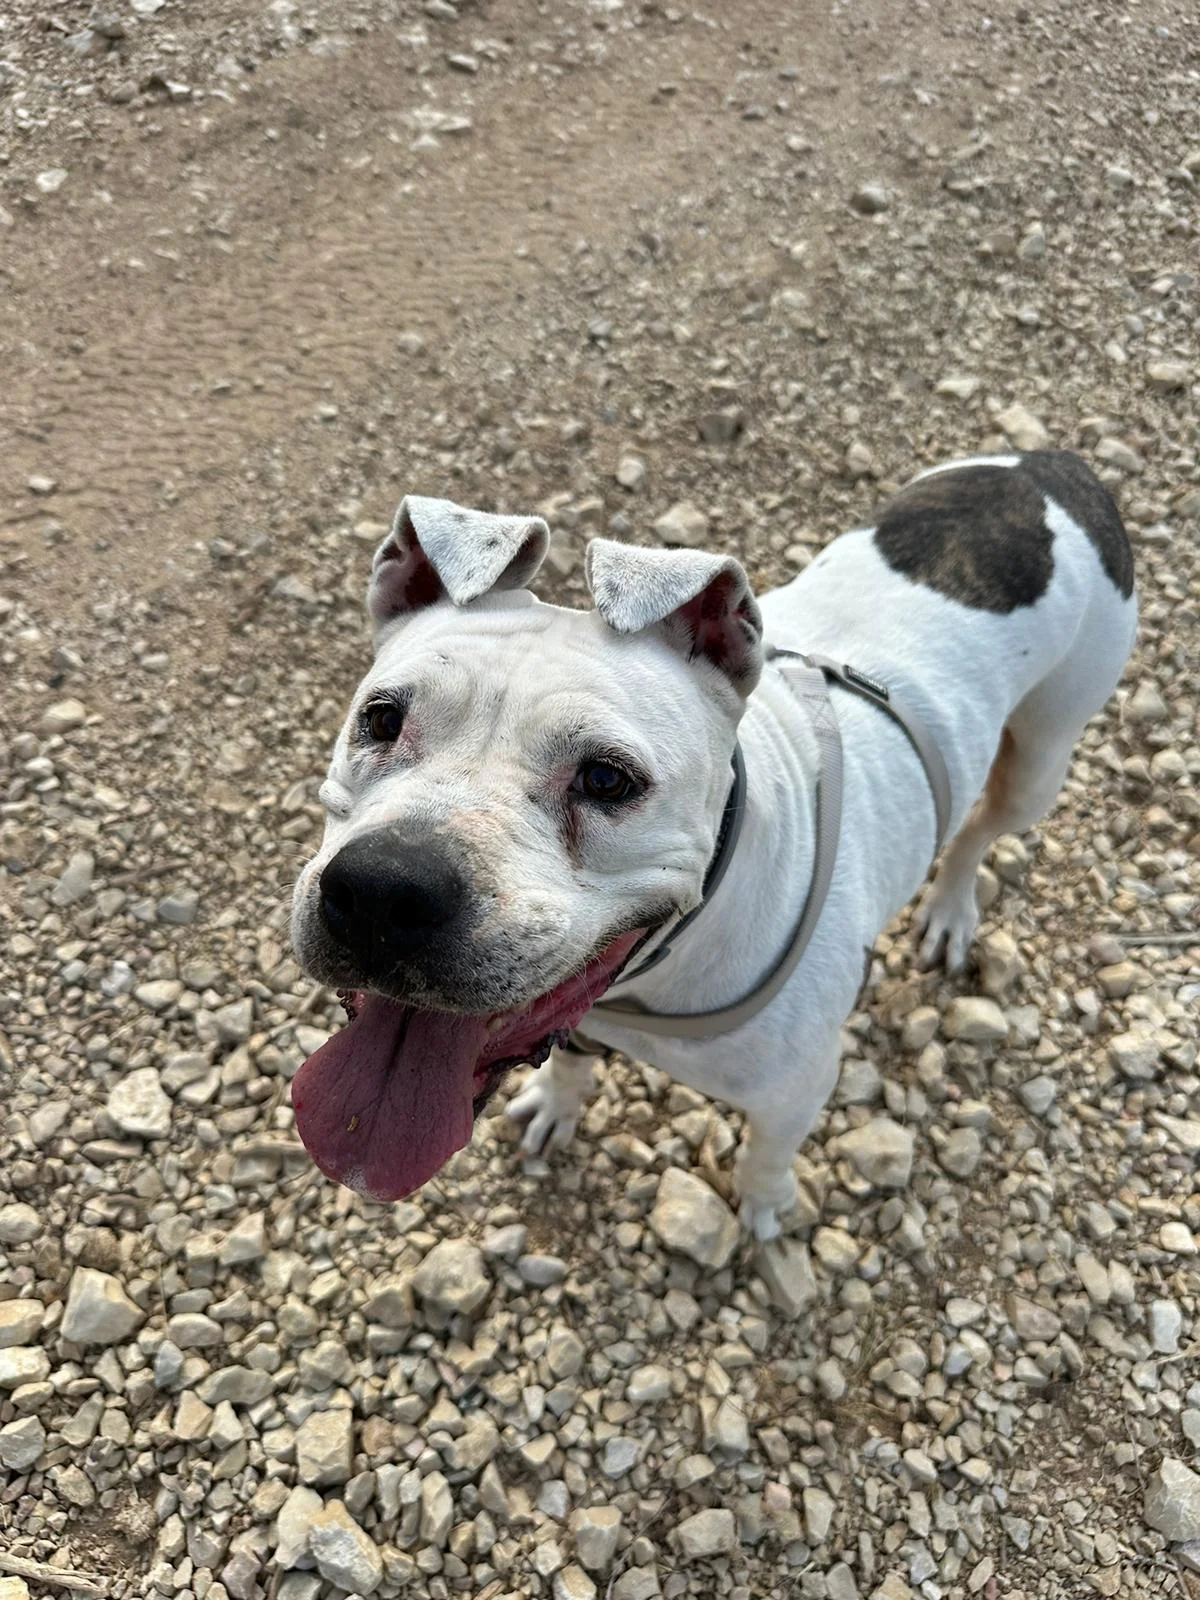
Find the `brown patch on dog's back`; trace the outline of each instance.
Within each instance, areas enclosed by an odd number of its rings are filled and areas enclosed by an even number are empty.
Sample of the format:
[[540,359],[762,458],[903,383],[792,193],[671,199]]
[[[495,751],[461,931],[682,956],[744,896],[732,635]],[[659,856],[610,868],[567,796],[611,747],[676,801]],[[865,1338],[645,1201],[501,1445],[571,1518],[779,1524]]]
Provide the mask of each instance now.
[[1019,468],[979,465],[943,471],[910,484],[883,509],[877,521],[874,538],[881,555],[891,568],[965,606],[1001,614],[1034,604],[1045,592],[1053,573],[1052,534],[1044,519],[1045,502],[1039,486]]
[[1125,599],[1131,596],[1134,583],[1134,566],[1132,550],[1119,511],[1111,495],[1082,458],[1070,451],[1038,451],[1024,454],[1018,472],[1027,472],[1041,491],[1060,506],[1084,531],[1095,547],[1105,572]]

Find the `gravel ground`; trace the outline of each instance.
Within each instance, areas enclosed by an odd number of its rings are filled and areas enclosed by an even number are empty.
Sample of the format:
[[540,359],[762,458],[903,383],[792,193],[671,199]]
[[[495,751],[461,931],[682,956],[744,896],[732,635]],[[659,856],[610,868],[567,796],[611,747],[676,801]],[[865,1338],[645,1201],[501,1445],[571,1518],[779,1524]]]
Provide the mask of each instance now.
[[[0,17],[0,305],[6,366],[0,543],[0,1600],[65,1590],[197,1600],[338,1600],[345,1595],[863,1600],[1200,1595],[1199,871],[1200,23],[1183,0],[1110,7],[774,3],[698,11],[634,0],[275,4],[20,0]],[[783,580],[921,465],[1006,443],[1078,447],[1119,495],[1137,551],[1143,634],[1115,704],[1088,731],[1053,819],[992,852],[978,965],[961,983],[918,972],[904,922],[881,937],[834,1101],[800,1158],[801,1205],[783,1242],[761,1251],[738,1237],[727,1204],[738,1117],[634,1063],[614,1064],[567,1155],[523,1170],[500,1103],[438,1182],[396,1207],[371,1206],[319,1177],[294,1138],[287,1080],[339,1019],[287,950],[287,891],[319,828],[316,783],[365,647],[360,605],[370,547],[404,489],[548,515],[558,537],[544,593],[579,600],[586,537],[690,538],[737,553],[761,588]]]

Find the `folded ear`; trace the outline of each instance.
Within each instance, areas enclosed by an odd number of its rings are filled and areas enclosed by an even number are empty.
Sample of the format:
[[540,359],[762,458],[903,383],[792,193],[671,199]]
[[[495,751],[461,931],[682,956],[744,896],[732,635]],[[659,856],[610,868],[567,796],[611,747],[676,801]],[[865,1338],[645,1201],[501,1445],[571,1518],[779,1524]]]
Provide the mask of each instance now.
[[597,538],[588,545],[584,572],[599,616],[617,632],[627,634],[658,626],[666,640],[689,660],[703,658],[727,676],[739,694],[747,697],[757,683],[762,667],[762,621],[743,569],[734,559],[699,551],[635,547]]
[[367,600],[368,610],[376,629],[395,617],[416,611],[445,598],[462,606],[494,589],[514,589],[526,586],[540,566],[549,545],[549,529],[542,518],[495,515],[463,508],[448,501],[409,495],[400,503],[391,532],[375,552]]

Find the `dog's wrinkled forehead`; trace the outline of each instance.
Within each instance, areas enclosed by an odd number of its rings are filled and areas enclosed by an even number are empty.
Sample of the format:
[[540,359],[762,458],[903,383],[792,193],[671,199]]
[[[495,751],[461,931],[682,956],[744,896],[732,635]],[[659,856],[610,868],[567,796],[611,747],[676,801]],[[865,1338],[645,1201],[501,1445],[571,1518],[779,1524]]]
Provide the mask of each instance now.
[[689,716],[693,723],[706,696],[687,661],[652,634],[615,635],[597,613],[544,604],[526,591],[490,594],[464,607],[435,606],[380,640],[375,660],[355,696],[361,704],[382,689],[426,694],[448,708],[455,702],[464,719],[501,726],[527,721],[544,728],[574,718],[581,730],[603,723],[625,722],[650,734],[663,717]]

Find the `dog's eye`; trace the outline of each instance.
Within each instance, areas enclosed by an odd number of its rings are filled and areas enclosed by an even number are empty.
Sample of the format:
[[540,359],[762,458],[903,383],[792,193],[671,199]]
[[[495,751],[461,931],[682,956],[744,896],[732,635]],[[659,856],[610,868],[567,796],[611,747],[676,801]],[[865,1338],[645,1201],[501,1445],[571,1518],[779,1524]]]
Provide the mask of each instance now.
[[636,780],[621,768],[611,763],[595,760],[581,766],[572,785],[573,790],[590,800],[610,804],[619,803],[632,797],[638,788]]
[[363,733],[370,739],[378,743],[394,743],[398,738],[402,730],[404,718],[404,708],[394,702],[389,701],[376,703],[365,708],[362,718]]

